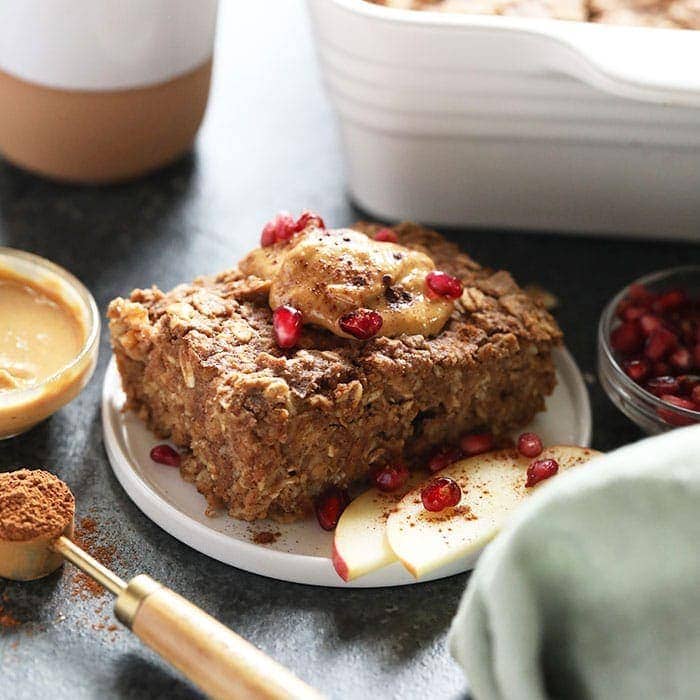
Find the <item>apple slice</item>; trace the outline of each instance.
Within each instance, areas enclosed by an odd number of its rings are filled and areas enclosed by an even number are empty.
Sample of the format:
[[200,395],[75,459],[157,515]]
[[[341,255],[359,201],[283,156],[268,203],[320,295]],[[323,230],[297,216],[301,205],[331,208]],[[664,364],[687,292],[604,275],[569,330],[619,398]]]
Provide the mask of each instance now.
[[390,514],[408,491],[426,480],[426,472],[417,472],[412,474],[405,486],[393,493],[384,493],[375,488],[370,489],[353,500],[341,515],[335,530],[332,558],[335,571],[347,582],[398,560],[389,544],[386,534],[386,523]]
[[[432,514],[423,507],[420,494],[423,483],[407,493],[387,518],[387,539],[392,550],[410,572],[417,578],[456,559],[476,553],[496,535],[508,515],[531,493],[542,485],[525,488],[527,467],[534,460],[522,456],[514,449],[486,453],[454,463],[435,475],[453,478],[462,488],[462,499],[456,507]],[[575,446],[562,445],[546,448],[537,459],[556,459],[560,472],[585,462],[601,453],[591,449]]]

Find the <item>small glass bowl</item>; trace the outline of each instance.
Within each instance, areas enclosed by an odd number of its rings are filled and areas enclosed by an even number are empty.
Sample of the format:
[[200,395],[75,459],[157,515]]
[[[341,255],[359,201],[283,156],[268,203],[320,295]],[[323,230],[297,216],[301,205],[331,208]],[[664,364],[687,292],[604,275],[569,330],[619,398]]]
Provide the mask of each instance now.
[[681,287],[696,299],[700,293],[700,266],[684,266],[652,273],[636,280],[620,291],[606,306],[601,316],[598,328],[597,346],[598,350],[598,370],[600,382],[613,403],[628,417],[648,434],[656,434],[668,431],[680,426],[700,423],[700,412],[677,407],[660,399],[636,383],[626,374],[616,358],[610,344],[610,333],[619,322],[616,311],[620,303],[627,295],[632,285],[642,285],[651,291],[658,292]]
[[78,395],[89,381],[95,369],[99,349],[100,321],[98,309],[94,299],[85,286],[69,272],[48,260],[30,253],[0,246],[0,274],[5,271],[17,277],[26,279],[41,287],[47,287],[60,297],[71,309],[83,326],[85,338],[81,348],[75,357],[63,367],[37,384],[29,387],[0,392],[0,440],[12,437],[28,430],[51,415]]

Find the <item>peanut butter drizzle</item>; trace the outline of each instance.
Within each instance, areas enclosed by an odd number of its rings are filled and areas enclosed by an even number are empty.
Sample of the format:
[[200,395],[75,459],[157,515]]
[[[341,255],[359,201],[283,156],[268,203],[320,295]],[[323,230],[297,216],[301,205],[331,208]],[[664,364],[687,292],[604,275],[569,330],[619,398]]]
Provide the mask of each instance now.
[[309,228],[293,237],[292,241],[255,249],[240,263],[242,272],[270,281],[269,304],[274,309],[287,304],[303,312],[304,322],[322,326],[340,337],[351,337],[340,329],[338,322],[343,315],[359,308],[371,309],[382,315],[383,323],[378,335],[393,336],[404,334],[436,335],[443,328],[454,308],[454,302],[443,299],[432,299],[427,296],[425,278],[436,266],[427,254],[393,243],[375,241],[364,234],[350,229],[329,230]]

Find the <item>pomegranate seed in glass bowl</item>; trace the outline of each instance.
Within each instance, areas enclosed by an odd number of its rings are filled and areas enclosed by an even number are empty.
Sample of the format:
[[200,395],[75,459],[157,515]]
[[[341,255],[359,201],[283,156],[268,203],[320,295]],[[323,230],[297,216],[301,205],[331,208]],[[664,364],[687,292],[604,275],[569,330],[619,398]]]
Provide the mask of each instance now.
[[598,326],[598,370],[601,384],[614,404],[646,433],[657,434],[681,426],[700,423],[700,391],[695,390],[700,384],[700,266],[685,266],[652,273],[637,280],[620,291],[605,307]]

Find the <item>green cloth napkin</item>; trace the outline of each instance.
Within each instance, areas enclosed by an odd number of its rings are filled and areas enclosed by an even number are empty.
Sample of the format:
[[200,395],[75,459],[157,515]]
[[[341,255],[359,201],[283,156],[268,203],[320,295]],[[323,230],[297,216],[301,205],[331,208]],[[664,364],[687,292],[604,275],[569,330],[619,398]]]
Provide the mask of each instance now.
[[629,445],[543,484],[481,556],[452,624],[449,641],[452,654],[464,669],[476,700],[560,698],[585,698],[622,700],[700,698],[700,426],[692,426]]

